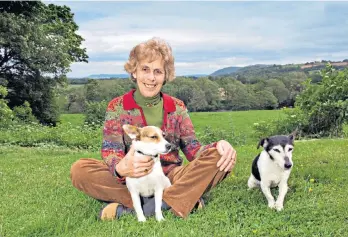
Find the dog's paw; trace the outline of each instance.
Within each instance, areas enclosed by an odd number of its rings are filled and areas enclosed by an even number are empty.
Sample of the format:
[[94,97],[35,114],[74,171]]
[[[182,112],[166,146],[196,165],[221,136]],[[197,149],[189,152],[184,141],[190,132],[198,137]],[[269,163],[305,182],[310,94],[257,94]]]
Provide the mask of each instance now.
[[283,209],[283,204],[281,203],[276,202],[275,205],[276,210],[278,211],[282,211]]
[[140,216],[139,218],[138,216],[138,221],[141,222],[146,222],[146,220],[145,216]]
[[164,220],[165,220],[162,214],[158,214],[158,216],[156,213],[156,220],[159,222],[163,221]]
[[268,207],[272,209],[276,208],[274,207],[276,206],[274,201],[272,202],[268,202]]

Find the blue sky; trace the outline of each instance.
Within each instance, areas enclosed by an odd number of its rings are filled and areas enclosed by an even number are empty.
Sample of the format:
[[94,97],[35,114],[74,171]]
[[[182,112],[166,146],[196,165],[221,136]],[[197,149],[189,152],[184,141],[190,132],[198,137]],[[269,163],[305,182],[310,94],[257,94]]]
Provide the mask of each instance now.
[[348,58],[348,2],[296,1],[292,2],[274,1],[262,2],[258,1],[252,2],[246,1],[242,2],[224,1],[220,2],[176,1],[171,2],[157,1],[148,2],[92,1],[44,1],[70,7],[75,15],[75,20],[79,27],[78,33],[84,37],[83,47],[87,48],[89,63],[74,63],[68,76],[75,77],[83,77],[91,74],[118,73],[125,73],[123,66],[128,57],[129,51],[137,44],[155,36],[167,40],[173,49],[177,75],[194,74],[209,74],[224,67],[233,66],[243,66],[255,64],[270,64],[303,63],[316,60],[342,60]]

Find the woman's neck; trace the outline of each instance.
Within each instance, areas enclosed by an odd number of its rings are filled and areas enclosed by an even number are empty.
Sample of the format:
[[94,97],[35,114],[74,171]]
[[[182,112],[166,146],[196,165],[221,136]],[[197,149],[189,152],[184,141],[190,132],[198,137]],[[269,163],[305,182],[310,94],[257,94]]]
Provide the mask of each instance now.
[[153,97],[144,97],[140,92],[138,87],[134,93],[134,98],[137,104],[142,107],[142,106],[151,107],[159,103],[161,99],[160,93]]

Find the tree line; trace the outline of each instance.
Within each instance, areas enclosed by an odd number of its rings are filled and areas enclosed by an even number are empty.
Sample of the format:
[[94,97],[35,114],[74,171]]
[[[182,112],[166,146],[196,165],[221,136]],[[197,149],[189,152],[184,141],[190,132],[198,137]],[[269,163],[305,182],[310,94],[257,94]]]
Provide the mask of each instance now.
[[[307,78],[305,74],[292,72],[279,75],[275,78],[253,80],[253,83],[247,83],[240,79],[230,76],[202,77],[198,78],[190,77],[177,77],[174,81],[164,85],[162,91],[183,101],[187,106],[189,110],[193,112],[230,110],[277,109],[283,107],[293,107],[296,97],[301,91],[303,87],[303,83]],[[82,85],[76,80],[65,90],[61,89],[60,106],[62,112],[69,113],[83,113],[90,102],[97,102],[108,101],[127,92],[132,88],[135,88],[135,84],[128,79],[99,80],[95,79],[88,79]]]

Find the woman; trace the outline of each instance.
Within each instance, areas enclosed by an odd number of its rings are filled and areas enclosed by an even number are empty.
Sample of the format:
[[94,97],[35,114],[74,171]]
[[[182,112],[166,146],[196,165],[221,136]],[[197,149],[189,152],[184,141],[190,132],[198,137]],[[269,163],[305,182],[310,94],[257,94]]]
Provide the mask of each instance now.
[[[161,163],[165,174],[170,179],[172,186],[166,189],[163,194],[163,209],[169,209],[176,215],[185,219],[195,207],[203,205],[202,195],[213,188],[229,174],[236,161],[236,152],[228,142],[223,140],[206,145],[201,145],[197,139],[186,107],[182,101],[161,92],[164,84],[175,79],[174,59],[171,48],[165,41],[154,38],[134,47],[130,52],[129,59],[125,65],[125,69],[130,75],[132,81],[136,83],[136,88],[123,95],[110,101],[107,108],[103,132],[103,140],[101,152],[103,161],[92,159],[81,159],[73,164],[71,170],[71,176],[72,182],[75,187],[91,197],[109,203],[100,211],[100,220],[116,219],[125,213],[133,213],[133,207],[131,197],[125,184],[125,177],[140,177],[152,171],[153,160],[145,156],[141,159],[133,159],[134,151],[131,146],[131,141],[123,134],[122,124],[132,124],[142,127],[148,125],[158,126],[164,131],[166,139],[178,148],[165,155],[161,155]],[[145,217],[154,214],[154,198],[143,198],[143,206]],[[183,166],[183,160],[179,155],[179,147],[189,161],[188,165]]]

